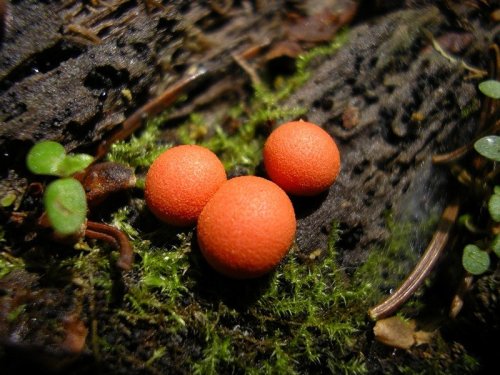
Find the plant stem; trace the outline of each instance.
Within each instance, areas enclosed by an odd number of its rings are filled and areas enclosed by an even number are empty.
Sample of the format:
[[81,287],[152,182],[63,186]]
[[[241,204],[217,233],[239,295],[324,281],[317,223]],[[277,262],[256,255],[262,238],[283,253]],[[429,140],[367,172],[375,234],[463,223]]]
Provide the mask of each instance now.
[[103,240],[117,247],[120,254],[116,265],[121,269],[126,271],[131,269],[133,262],[134,255],[133,250],[125,234],[119,230],[109,225],[91,221],[87,221],[87,228],[85,235],[89,237]]

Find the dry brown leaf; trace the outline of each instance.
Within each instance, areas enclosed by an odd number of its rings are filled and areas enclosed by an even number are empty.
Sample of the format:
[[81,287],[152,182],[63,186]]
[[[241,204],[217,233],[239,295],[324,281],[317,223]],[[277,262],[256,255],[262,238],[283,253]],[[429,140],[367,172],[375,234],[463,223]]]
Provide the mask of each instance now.
[[414,334],[416,326],[415,321],[412,320],[408,321],[403,320],[401,317],[393,316],[388,318],[377,321],[373,329],[375,335],[375,339],[383,344],[397,348],[408,349],[415,344]]

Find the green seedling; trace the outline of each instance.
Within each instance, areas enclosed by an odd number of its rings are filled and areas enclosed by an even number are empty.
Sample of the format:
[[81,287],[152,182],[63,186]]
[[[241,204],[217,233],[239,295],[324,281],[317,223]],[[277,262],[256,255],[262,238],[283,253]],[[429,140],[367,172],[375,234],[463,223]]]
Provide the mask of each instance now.
[[[490,251],[497,255],[496,256],[500,257],[500,235],[496,234],[492,240],[482,240],[480,246],[473,244],[466,245],[463,252],[462,263],[465,270],[471,274],[476,275],[480,275],[488,271],[490,264]],[[488,211],[493,222],[498,223],[500,222],[500,186],[495,186],[494,190],[487,203]]]
[[500,82],[496,80],[486,80],[488,81],[484,81],[479,84],[479,90],[485,95],[491,98],[496,99],[500,99]]
[[30,171],[35,174],[56,176],[63,177],[69,177],[75,173],[83,170],[92,163],[93,157],[86,154],[67,154],[63,146],[57,142],[51,141],[43,141],[34,145],[30,150],[27,156],[27,166]]
[[44,203],[48,218],[52,226],[58,234],[65,236],[74,234],[80,231],[85,221],[87,213],[87,205],[85,192],[80,182],[73,178],[63,178],[52,182],[48,185],[44,194]]
[[487,252],[475,245],[469,243],[464,249],[462,258],[462,262],[465,269],[470,273],[474,275],[479,275],[485,273],[489,269],[490,263],[490,258]]
[[51,141],[43,141],[34,145],[28,153],[26,160],[27,166],[30,171],[35,174],[57,176],[61,178],[51,182],[47,187],[44,194],[44,204],[48,219],[55,232],[61,236],[68,236],[76,234],[80,232],[85,222],[87,211],[87,204],[85,192],[81,183],[70,176],[87,168],[93,162],[93,157],[86,154],[67,154],[63,146],[57,142]]
[[499,162],[500,160],[500,136],[492,135],[487,136],[483,137],[476,141],[474,145],[475,150],[480,154],[485,157],[494,161]]
[[[500,258],[500,235],[494,235],[494,229],[488,231],[489,235],[478,244],[469,244],[464,247],[462,258],[462,263],[465,270],[471,274],[476,275],[480,275],[488,271],[491,263],[490,256],[490,251]],[[488,135],[481,138],[474,143],[474,149],[482,156],[494,162],[500,162],[500,137],[495,135]],[[500,223],[500,186],[495,186],[491,195],[486,203],[491,219],[494,223]],[[485,95],[493,99],[500,99],[500,82],[495,80],[488,80],[479,84],[479,90]],[[466,219],[464,214],[464,223],[471,221]],[[494,224],[489,227],[493,228],[499,224]],[[471,229],[467,224],[465,228]]]

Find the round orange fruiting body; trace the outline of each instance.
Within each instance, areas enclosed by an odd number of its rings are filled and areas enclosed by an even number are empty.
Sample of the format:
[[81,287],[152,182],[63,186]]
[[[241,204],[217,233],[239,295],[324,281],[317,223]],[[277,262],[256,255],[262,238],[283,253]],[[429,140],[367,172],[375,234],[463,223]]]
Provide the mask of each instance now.
[[147,205],[153,214],[159,219],[169,224],[177,226],[187,226],[195,224],[202,210],[211,197],[227,179],[224,167],[221,162],[214,153],[206,148],[195,145],[181,145],[169,149],[160,155],[152,164],[147,174],[145,184],[145,197]]
[[328,189],[336,179],[340,171],[340,155],[337,145],[330,135],[320,127],[312,123],[301,121],[296,121],[282,124],[270,134],[264,146],[263,156],[265,169],[269,177],[284,190],[290,194],[300,196],[310,196],[318,194]]
[[227,276],[238,279],[245,279],[258,277],[263,275],[275,268],[287,253],[293,242],[296,229],[296,220],[293,206],[289,198],[281,188],[272,182],[263,178],[252,176],[243,176],[231,179],[224,183],[207,204],[200,215],[197,227],[198,242],[202,253],[209,264],[217,271]]

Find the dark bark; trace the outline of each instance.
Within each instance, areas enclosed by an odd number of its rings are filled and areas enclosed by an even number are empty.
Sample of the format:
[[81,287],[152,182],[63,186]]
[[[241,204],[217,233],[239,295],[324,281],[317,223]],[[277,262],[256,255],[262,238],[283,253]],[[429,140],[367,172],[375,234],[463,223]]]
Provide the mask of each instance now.
[[[472,73],[456,62],[451,62],[435,51],[426,35],[425,30],[438,38],[449,33],[447,20],[436,7],[392,13],[373,25],[362,25],[352,30],[349,45],[341,50],[334,58],[320,64],[311,80],[285,104],[292,106],[303,106],[310,109],[307,118],[313,122],[323,124],[338,141],[342,157],[342,172],[339,179],[326,196],[300,220],[298,238],[301,249],[312,249],[325,247],[328,233],[320,233],[320,227],[327,228],[332,220],[340,221],[344,230],[341,240],[345,253],[345,266],[355,266],[365,257],[367,248],[378,242],[384,242],[389,234],[385,212],[396,212],[401,220],[409,220],[417,224],[427,219],[433,209],[435,215],[451,194],[446,184],[450,181],[447,167],[432,166],[431,159],[433,154],[446,152],[471,141],[478,127],[477,114],[479,103],[476,79],[468,79]],[[488,48],[493,39],[493,34],[483,28],[480,19],[472,21],[473,31],[458,30],[463,41],[467,41],[459,53],[465,60],[475,62],[484,70],[488,65]],[[421,238],[419,248],[427,239]]]
[[281,20],[283,1],[266,2],[257,6],[248,2],[236,5],[226,14],[208,4],[198,5],[190,1],[165,2],[117,0],[99,3],[74,1],[49,2],[29,1],[17,2],[8,6],[5,27],[6,33],[0,48],[0,148],[6,153],[15,153],[42,139],[57,140],[71,149],[96,143],[125,120],[129,114],[163,89],[197,66],[205,64],[212,70],[223,70],[233,63],[231,53],[240,51],[265,38],[271,40],[281,33],[277,20]]

